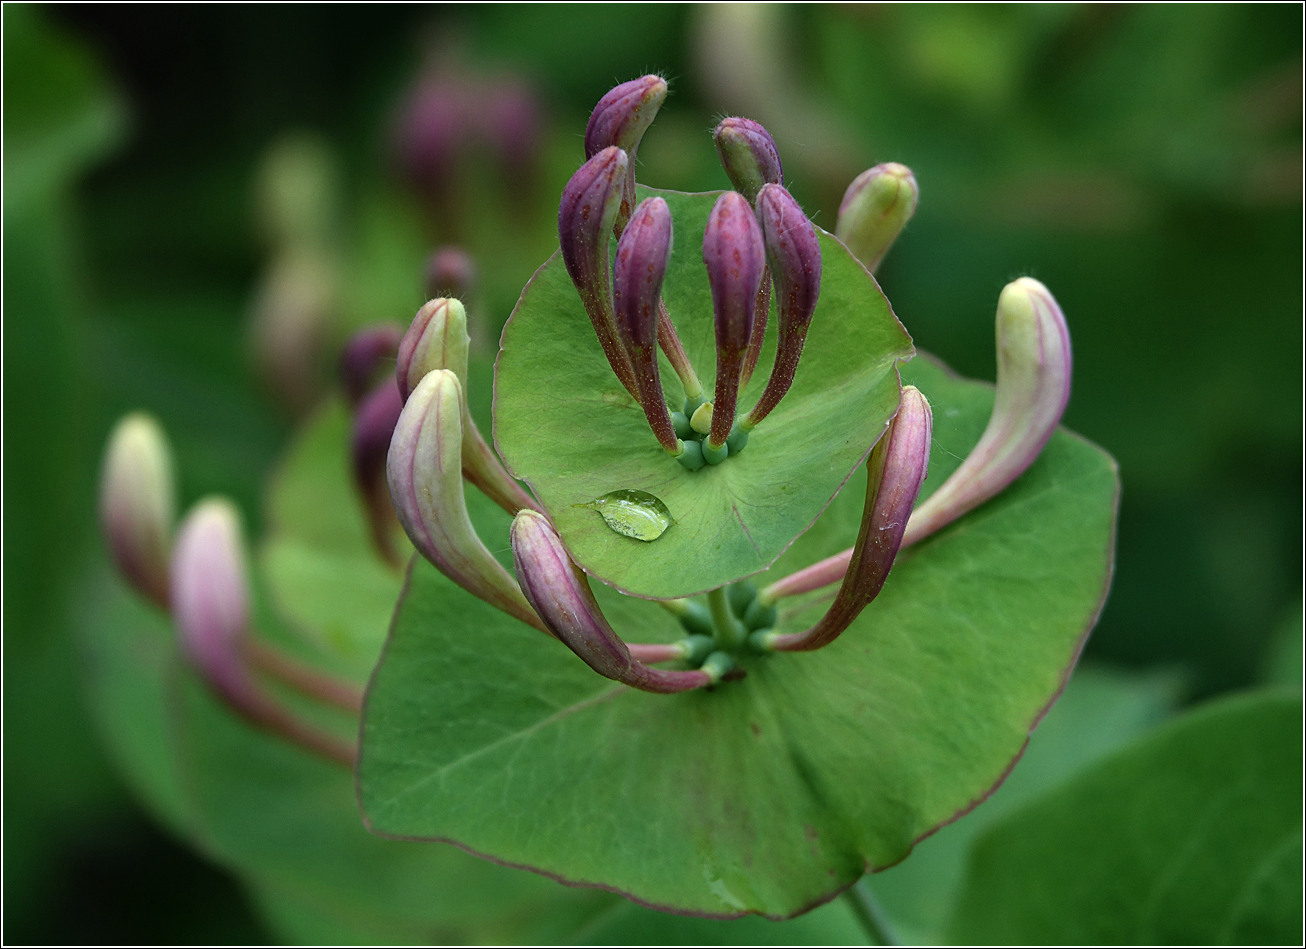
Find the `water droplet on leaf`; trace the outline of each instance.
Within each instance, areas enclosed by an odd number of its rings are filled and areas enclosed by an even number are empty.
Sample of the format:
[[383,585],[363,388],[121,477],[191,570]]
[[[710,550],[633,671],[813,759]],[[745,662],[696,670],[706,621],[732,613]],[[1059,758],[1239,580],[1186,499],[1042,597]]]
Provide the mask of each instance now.
[[623,489],[608,493],[587,504],[577,506],[597,510],[609,528],[618,534],[645,542],[650,542],[660,537],[674,522],[668,509],[660,499],[648,492],[632,489]]

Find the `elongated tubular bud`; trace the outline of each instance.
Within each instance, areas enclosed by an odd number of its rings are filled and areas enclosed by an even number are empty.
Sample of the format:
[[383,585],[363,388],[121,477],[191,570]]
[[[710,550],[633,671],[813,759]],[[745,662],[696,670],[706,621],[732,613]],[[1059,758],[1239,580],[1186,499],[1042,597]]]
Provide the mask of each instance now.
[[[395,372],[405,400],[426,374],[437,369],[453,371],[466,393],[469,338],[465,306],[458,299],[442,298],[429,301],[421,307],[399,346]],[[523,507],[537,507],[536,503],[508,473],[484,439],[468,411],[464,400],[463,439],[463,475],[509,513],[514,514]]]
[[914,386],[903,388],[899,411],[867,461],[868,484],[862,524],[842,586],[825,615],[815,626],[801,633],[768,637],[769,648],[787,651],[810,651],[832,643],[880,592],[898,552],[910,513],[926,475],[931,442],[932,416],[927,400]]
[[339,376],[350,404],[356,406],[364,397],[373,383],[375,375],[383,363],[394,358],[404,331],[397,323],[384,323],[365,328],[352,335],[342,350],[338,366]]
[[736,190],[746,198],[753,205],[759,192],[767,183],[783,184],[783,168],[774,140],[761,124],[753,120],[740,117],[728,117],[719,124],[713,134],[714,140],[721,163]]
[[645,132],[651,124],[667,95],[667,83],[659,76],[650,74],[614,87],[600,99],[589,119],[584,139],[586,159],[592,158],[604,149],[614,146],[626,151],[629,161],[623,184],[621,206],[614,224],[615,234],[621,236],[635,206],[635,162],[638,146]]
[[387,462],[387,477],[392,500],[399,520],[417,550],[449,578],[469,592],[529,625],[545,630],[508,571],[488,552],[471,522],[466,508],[462,475],[462,446],[463,394],[456,374],[449,370],[433,370],[418,383],[403,408],[391,442]]
[[164,609],[168,608],[169,560],[175,509],[175,491],[171,455],[165,433],[152,415],[135,411],[119,420],[110,435],[105,453],[100,481],[99,510],[101,528],[110,553],[119,571],[129,584]]
[[385,379],[359,403],[353,418],[351,437],[351,462],[356,485],[367,509],[373,544],[382,558],[396,566],[401,564],[391,541],[390,530],[394,522],[394,515],[385,479],[386,460],[393,433],[403,407],[403,401],[394,377]]
[[683,450],[674,429],[661,384],[657,359],[659,309],[661,290],[672,248],[672,218],[664,199],[655,196],[640,203],[618,243],[614,265],[613,279],[616,325],[631,362],[640,399],[650,427],[664,449],[675,456]]
[[890,162],[878,165],[859,175],[849,186],[840,205],[836,226],[836,235],[870,272],[874,273],[883,258],[914,213],[917,205],[919,190],[912,171],[904,165]]
[[638,399],[633,373],[617,335],[614,320],[608,249],[617,215],[621,207],[623,180],[629,165],[627,153],[613,145],[600,151],[579,169],[564,188],[559,211],[559,235],[561,252],[566,269],[576,287],[605,354],[617,377],[631,394]]
[[781,185],[768,184],[758,193],[757,206],[768,264],[776,288],[779,329],[775,363],[764,393],[741,425],[746,430],[753,428],[772,411],[791,387],[819,296],[822,268],[821,252],[815,229],[796,201]]
[[747,348],[741,373],[740,390],[744,389],[752,378],[764,341],[768,322],[772,291],[772,282],[769,267],[764,268],[754,306],[754,314],[752,334]]
[[632,658],[629,649],[608,623],[594,597],[585,574],[572,562],[559,537],[545,516],[533,511],[522,511],[512,523],[511,538],[515,567],[526,597],[556,636],[599,674],[644,691],[663,693],[681,692],[713,684],[714,678],[702,671],[666,671],[653,669]]
[[693,399],[702,397],[703,388],[678,336],[664,302],[659,301],[658,341],[682,384],[687,398]]
[[734,423],[742,364],[752,332],[755,302],[765,263],[765,254],[762,235],[750,204],[738,192],[726,192],[719,197],[710,214],[703,241],[703,256],[713,297],[717,354],[717,367],[711,429],[705,446],[718,450],[724,445]]
[[953,474],[913,513],[903,544],[919,541],[1000,493],[1035,462],[1060,422],[1070,395],[1072,368],[1071,342],[1064,314],[1049,290],[1039,281],[1025,276],[1007,285],[1001,293],[996,318],[997,379],[995,401],[990,420],[979,442]]
[[239,514],[226,499],[210,498],[197,503],[180,526],[170,565],[171,608],[186,656],[210,688],[233,709],[253,723],[349,767],[354,761],[354,749],[347,743],[302,723],[262,690],[252,675],[245,658],[250,622],[249,586]]
[[471,257],[459,247],[452,245],[447,245],[436,249],[428,260],[425,271],[425,282],[428,298],[452,297],[463,298],[469,295],[475,287],[477,276],[475,264]]

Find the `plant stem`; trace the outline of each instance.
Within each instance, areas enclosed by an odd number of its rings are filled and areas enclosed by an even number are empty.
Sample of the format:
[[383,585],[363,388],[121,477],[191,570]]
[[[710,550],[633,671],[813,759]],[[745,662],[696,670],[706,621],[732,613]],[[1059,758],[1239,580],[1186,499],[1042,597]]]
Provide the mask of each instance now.
[[732,651],[742,644],[745,632],[742,626],[734,616],[729,606],[725,588],[722,587],[711,591],[707,594],[708,602],[716,632],[717,645],[724,650]]
[[862,926],[872,945],[893,946],[901,944],[896,932],[883,908],[871,890],[865,876],[844,892],[844,898]]

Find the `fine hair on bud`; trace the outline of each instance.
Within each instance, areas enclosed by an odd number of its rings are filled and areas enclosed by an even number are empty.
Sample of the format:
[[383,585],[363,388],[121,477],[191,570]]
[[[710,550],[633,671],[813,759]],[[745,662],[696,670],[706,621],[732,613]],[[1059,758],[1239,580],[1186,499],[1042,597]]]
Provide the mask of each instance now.
[[465,298],[474,290],[477,279],[477,269],[471,257],[459,247],[447,244],[434,250],[427,262],[425,270],[425,285],[428,298],[448,297]]
[[653,121],[667,94],[667,83],[661,76],[650,74],[615,86],[602,97],[591,114],[584,137],[585,153],[587,160],[608,147],[616,146],[627,153],[629,160],[623,181],[621,204],[613,226],[618,236],[624,231],[635,204],[635,160],[638,147],[644,134]]
[[751,203],[755,203],[758,193],[765,184],[783,184],[783,168],[774,140],[761,124],[753,120],[740,117],[728,117],[719,124],[713,134],[715,145],[722,165],[735,189]]
[[741,194],[732,191],[721,194],[711,211],[703,239],[703,256],[713,299],[717,365],[711,427],[705,447],[718,449],[724,446],[734,422],[741,372],[753,325],[755,300],[766,263],[762,235],[751,206]]

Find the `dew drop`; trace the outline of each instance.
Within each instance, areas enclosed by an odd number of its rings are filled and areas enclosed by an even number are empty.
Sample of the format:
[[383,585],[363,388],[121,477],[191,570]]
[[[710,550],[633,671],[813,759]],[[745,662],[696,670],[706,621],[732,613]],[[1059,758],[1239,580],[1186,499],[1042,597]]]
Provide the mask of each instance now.
[[608,493],[586,504],[576,506],[596,510],[610,529],[621,535],[645,542],[650,542],[659,538],[674,522],[668,509],[660,499],[650,493],[633,489],[623,489]]

